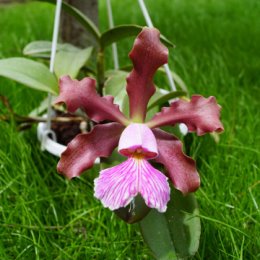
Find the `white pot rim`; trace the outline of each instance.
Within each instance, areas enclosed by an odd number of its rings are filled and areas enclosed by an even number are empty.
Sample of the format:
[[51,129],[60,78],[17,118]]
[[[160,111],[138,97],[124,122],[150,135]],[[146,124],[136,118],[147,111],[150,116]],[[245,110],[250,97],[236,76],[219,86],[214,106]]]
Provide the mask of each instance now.
[[[41,144],[41,148],[43,151],[45,150],[49,152],[49,153],[58,157],[61,157],[61,155],[66,149],[68,147],[62,144],[61,144],[50,138],[48,134],[49,132],[47,128],[47,124],[43,122],[42,122],[38,124],[37,131],[37,137]],[[100,158],[98,158],[95,160],[95,164],[101,163],[100,162]]]
[[60,144],[54,140],[49,137],[48,133],[47,124],[42,122],[38,124],[37,131],[37,135],[38,139],[41,143],[41,149],[44,150],[45,150],[54,155],[58,157],[60,157],[62,153],[66,150],[67,146]]

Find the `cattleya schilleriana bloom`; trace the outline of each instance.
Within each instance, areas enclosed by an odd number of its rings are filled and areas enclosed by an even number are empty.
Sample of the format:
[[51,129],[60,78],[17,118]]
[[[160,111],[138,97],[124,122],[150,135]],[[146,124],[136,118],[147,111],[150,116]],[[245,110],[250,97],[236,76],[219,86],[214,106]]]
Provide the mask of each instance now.
[[[160,129],[161,126],[172,125],[179,123],[185,123],[190,132],[195,132],[199,135],[214,131],[221,132],[223,127],[219,119],[220,113],[220,108],[214,97],[205,98],[198,95],[193,95],[190,101],[178,100],[171,103],[169,107],[165,107],[150,120],[145,122],[147,106],[149,100],[156,90],[152,81],[155,73],[158,68],[167,62],[168,56],[168,49],[160,43],[159,31],[155,29],[144,28],[135,41],[133,48],[129,55],[133,63],[133,69],[127,78],[127,84],[126,88],[129,99],[130,109],[129,119],[120,111],[118,105],[114,104],[112,95],[102,97],[97,94],[95,86],[95,80],[91,78],[85,78],[80,81],[74,80],[67,76],[60,78],[60,94],[55,103],[66,103],[68,111],[73,112],[79,108],[83,109],[91,120],[97,123],[91,132],[78,135],[69,143],[67,148],[63,153],[58,164],[58,172],[62,173],[69,178],[77,177],[85,170],[91,168],[98,157],[109,157],[114,149],[118,146],[118,152],[127,158],[124,162],[116,166],[101,171],[99,176],[95,181],[95,197],[101,200],[102,204],[112,210],[127,206],[139,193],[149,208],[155,208],[160,212],[165,212],[170,198],[170,188],[166,176],[151,165],[149,161],[153,160],[164,165],[168,176],[174,187],[184,193],[193,192],[199,187],[200,181],[194,160],[183,154],[181,142],[174,136]],[[105,121],[109,123],[99,123]]]

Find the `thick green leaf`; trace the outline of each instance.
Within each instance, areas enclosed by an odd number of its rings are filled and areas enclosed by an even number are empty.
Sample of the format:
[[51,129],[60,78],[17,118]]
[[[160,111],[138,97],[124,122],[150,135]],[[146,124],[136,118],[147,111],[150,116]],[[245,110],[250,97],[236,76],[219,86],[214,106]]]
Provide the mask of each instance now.
[[[51,54],[52,46],[52,42],[50,41],[34,41],[28,44],[27,44],[23,50],[23,54],[26,55],[34,57],[43,57],[50,58]],[[83,50],[71,44],[66,43],[64,44],[57,44],[56,52],[63,51],[78,51]]]
[[[89,47],[84,49],[81,49],[70,44],[57,44],[57,50],[55,60],[54,69],[55,73],[58,78],[63,75],[68,75],[73,78],[74,78],[78,75],[79,71],[86,63],[90,57],[93,48]],[[48,41],[37,41],[29,43],[24,49],[23,53],[30,56],[37,57],[50,58],[51,50],[52,46],[52,42]]]
[[[100,33],[98,29],[92,21],[78,9],[70,5],[65,2],[62,2],[62,7],[64,11],[65,11],[74,17],[78,22],[82,24],[85,29],[95,38],[98,43],[99,43],[100,37]],[[54,4],[56,4],[56,0],[36,0],[42,2],[46,2]]]
[[63,75],[68,75],[72,78],[76,78],[80,70],[86,63],[90,57],[93,48],[91,47],[84,49],[80,49],[69,45],[67,45],[71,47],[67,48],[61,49],[57,52],[55,59],[54,69],[55,73],[58,78],[62,76]]
[[[133,36],[137,36],[141,31],[143,28],[142,26],[134,25],[120,25],[108,30],[103,33],[102,33],[100,41],[101,47],[102,48],[104,48],[108,46],[114,42],[116,42],[125,38]],[[160,36],[162,43],[163,43],[168,47],[174,47],[174,45],[167,39],[163,36],[162,35]]]
[[167,212],[165,214],[168,221],[175,248],[178,255],[183,258],[194,255],[198,250],[201,231],[201,227],[200,222],[198,205],[194,194],[192,193],[185,196],[179,191],[175,190],[172,193],[172,201],[173,202],[169,203]]
[[188,194],[187,196],[183,196],[179,191],[172,189],[171,198],[166,213],[163,214],[159,213],[155,210],[151,210],[147,217],[140,222],[141,229],[144,239],[152,251],[155,257],[160,260],[185,259],[195,254],[198,249],[201,230],[198,208],[194,194]]
[[126,90],[126,78],[128,74],[127,72],[118,70],[119,71],[110,71],[106,73],[108,77],[104,85],[104,91],[105,95],[112,95],[114,98],[115,103],[117,103],[120,107],[122,109],[123,100],[126,95],[127,95]]
[[168,226],[168,222],[164,215],[153,209],[150,212],[140,223],[141,230],[144,240],[150,248],[155,258],[161,260],[171,260],[178,259],[176,255],[175,249]]
[[183,91],[172,91],[174,92],[170,92],[162,96],[161,96],[155,100],[150,104],[149,103],[148,110],[149,110],[157,106],[158,106],[162,105],[170,100],[178,97],[185,96],[187,93]]
[[[50,58],[51,50],[52,46],[52,42],[50,41],[35,41],[26,45],[24,49],[23,50],[23,54],[29,56],[33,57],[46,58]],[[57,45],[57,50],[59,50],[60,46],[60,44]]]
[[0,60],[0,76],[6,77],[21,83],[29,87],[39,90],[49,92],[55,94],[58,92],[58,85],[57,80],[53,74],[49,70],[46,66],[41,63],[29,59],[21,58],[9,58]]
[[156,91],[152,97],[150,98],[147,108],[146,121],[150,120],[155,114],[155,113],[159,112],[159,111],[158,107],[154,106],[153,108],[149,109],[148,108],[148,107],[165,94],[166,90],[162,89],[158,87],[156,87]]
[[151,209],[146,205],[143,199],[139,194],[138,196],[137,196],[133,199],[129,205],[123,208],[120,208],[114,211],[115,214],[120,218],[126,222],[126,223],[131,224],[141,221],[143,218],[147,216]]

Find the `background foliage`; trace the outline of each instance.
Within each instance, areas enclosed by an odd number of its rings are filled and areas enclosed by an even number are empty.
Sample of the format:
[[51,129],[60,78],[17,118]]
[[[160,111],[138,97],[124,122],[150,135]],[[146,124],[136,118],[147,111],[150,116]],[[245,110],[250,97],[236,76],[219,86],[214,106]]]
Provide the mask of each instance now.
[[[170,51],[170,67],[184,79],[191,93],[199,93],[206,96],[215,95],[222,106],[222,117],[226,131],[220,137],[220,141],[217,146],[210,137],[191,137],[194,141],[190,152],[197,161],[202,180],[202,187],[196,192],[202,220],[202,234],[200,248],[194,259],[258,259],[260,246],[259,235],[259,170],[259,104],[260,66],[259,49],[260,21],[258,17],[260,9],[260,2],[256,0],[238,0],[216,1],[201,0],[191,1],[186,0],[158,1],[146,0],[156,27],[177,46]],[[97,174],[98,168],[91,171],[80,180],[67,181],[56,173],[57,158],[40,151],[34,128],[26,133],[18,133],[14,124],[0,123],[0,259],[151,259],[148,248],[143,243],[138,226],[125,224],[93,198],[93,180]],[[29,42],[35,40],[51,40],[54,8],[48,4],[36,3],[22,5],[0,6],[0,58],[4,58],[21,55],[23,47]],[[7,96],[16,112],[27,114],[38,104],[45,94],[24,87],[9,80],[0,78],[0,93]],[[137,1],[113,1],[115,24],[132,23],[144,25],[144,21],[137,5]],[[127,57],[133,42],[124,40],[119,45],[120,64],[124,65],[130,63]],[[102,31],[108,27],[104,0],[100,0],[100,26]],[[112,67],[111,55],[107,52],[106,66]],[[160,86],[166,86],[167,82],[160,82]]]

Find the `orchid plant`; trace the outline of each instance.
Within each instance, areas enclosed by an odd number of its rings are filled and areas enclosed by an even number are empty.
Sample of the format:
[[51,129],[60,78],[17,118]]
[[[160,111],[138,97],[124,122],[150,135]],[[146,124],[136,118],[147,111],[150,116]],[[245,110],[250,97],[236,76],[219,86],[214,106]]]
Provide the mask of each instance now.
[[[92,53],[92,47],[81,49],[65,44],[59,44],[53,74],[40,62],[22,58],[9,58],[0,60],[0,75],[17,81],[32,88],[58,95],[58,80],[60,76],[59,84],[60,92],[54,103],[59,104],[66,104],[68,112],[73,113],[80,109],[87,115],[83,117],[95,124],[91,131],[78,135],[68,144],[67,148],[62,154],[57,167],[58,172],[64,175],[69,179],[80,176],[83,172],[93,167],[95,161],[99,158],[103,161],[111,156],[117,146],[119,155],[124,161],[115,166],[102,169],[99,175],[94,181],[94,195],[105,207],[113,211],[128,223],[139,221],[144,238],[158,259],[183,259],[188,256],[194,255],[198,248],[200,232],[200,224],[198,216],[193,213],[197,211],[197,203],[192,193],[200,187],[200,179],[194,160],[183,153],[182,142],[173,134],[161,129],[166,126],[174,126],[182,123],[186,125],[189,132],[195,132],[200,136],[207,133],[223,131],[223,126],[220,121],[220,108],[214,97],[192,96],[190,100],[179,98],[184,92],[172,92],[160,97],[159,102],[148,103],[155,96],[156,90],[153,80],[155,74],[168,59],[168,50],[165,46],[173,46],[158,30],[134,25],[122,25],[101,33],[80,11],[64,2],[63,7],[77,19],[93,36],[97,42],[96,70],[89,69],[86,65]],[[104,67],[104,51],[111,43],[138,34],[129,56],[134,67],[126,79],[126,90],[129,102],[129,116],[123,113],[123,92],[114,97],[103,93],[117,92],[118,88],[112,85],[114,79]],[[41,42],[30,43],[24,50],[24,54],[38,58],[49,58],[50,42]],[[175,98],[168,107],[164,107],[151,118],[147,116],[149,108],[160,105],[171,98]],[[21,122],[38,122],[45,119],[18,116],[11,110],[7,101],[1,98],[11,114],[16,116]],[[114,80],[120,79],[120,87],[122,82],[121,78],[127,74],[122,70],[115,70]],[[78,75],[87,71],[92,76],[77,80]],[[173,77],[179,86],[183,85],[182,79],[174,73]],[[131,218],[120,215],[120,209],[126,214],[130,213]],[[55,0],[42,0],[40,1],[55,3]],[[6,120],[10,117],[0,116],[0,120]],[[137,214],[138,206],[142,210]],[[189,220],[185,219],[189,215]]]
[[[199,135],[211,132],[220,132],[224,130],[220,120],[220,108],[214,97],[205,98],[199,95],[195,95],[188,101],[179,99],[172,102],[169,107],[165,107],[150,120],[146,121],[146,117],[148,101],[155,92],[155,87],[153,83],[153,77],[157,69],[168,61],[168,50],[160,41],[158,29],[144,28],[136,39],[129,56],[133,64],[133,69],[127,78],[127,84],[126,88],[129,100],[130,113],[129,118],[120,111],[118,106],[114,103],[112,96],[100,96],[96,91],[96,81],[91,78],[85,78],[80,81],[71,79],[68,75],[60,78],[60,93],[55,103],[65,103],[69,112],[74,112],[79,108],[83,109],[91,120],[93,120],[96,124],[91,132],[78,135],[69,143],[58,164],[58,172],[63,174],[69,179],[79,176],[82,172],[91,168],[98,157],[109,157],[114,149],[118,146],[118,153],[127,158],[123,163],[101,171],[99,177],[95,179],[94,196],[101,201],[104,207],[114,210],[127,206],[138,194],[142,196],[147,206],[156,209],[160,212],[165,212],[170,198],[170,187],[168,183],[168,177],[175,188],[185,194],[196,191],[200,184],[200,180],[194,160],[183,153],[181,141],[173,135],[163,131],[159,127],[184,123],[190,132],[195,132]],[[151,165],[153,161],[165,165],[166,175]]]

